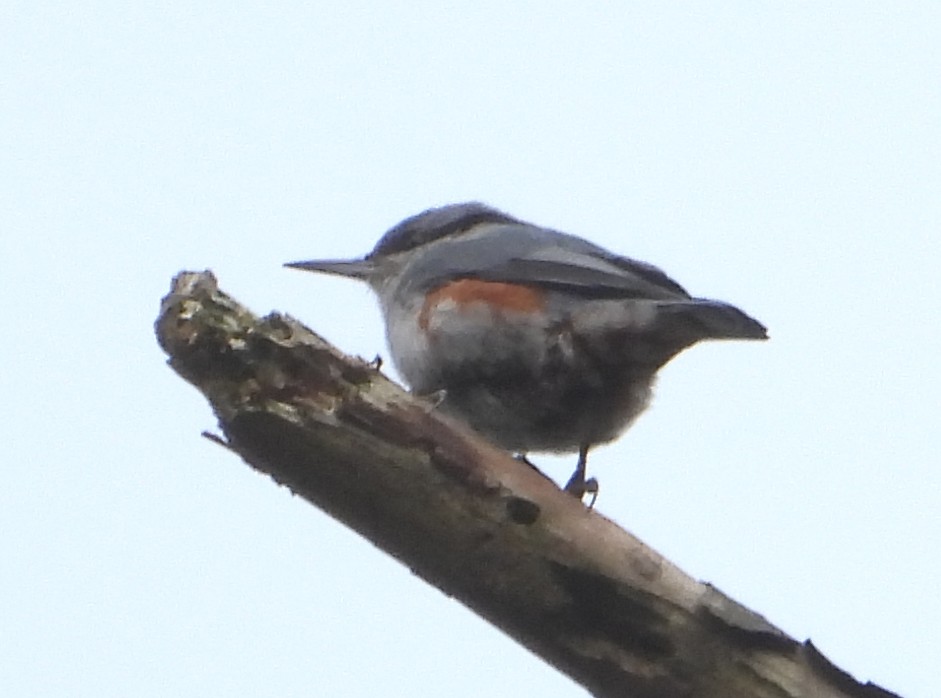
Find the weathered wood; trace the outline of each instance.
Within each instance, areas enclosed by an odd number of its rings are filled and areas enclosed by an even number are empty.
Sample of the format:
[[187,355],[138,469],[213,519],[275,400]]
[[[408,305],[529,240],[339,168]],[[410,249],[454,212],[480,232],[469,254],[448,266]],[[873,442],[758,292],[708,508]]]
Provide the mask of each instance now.
[[433,404],[411,396],[366,362],[345,356],[292,318],[277,313],[259,319],[219,290],[212,273],[183,273],[175,278],[156,323],[157,336],[174,369],[208,397],[229,446],[251,465],[354,529],[446,593],[453,596],[598,696],[642,698],[693,696],[700,698],[887,698],[894,695],[872,684],[861,684],[829,662],[809,641],[801,644],[708,584],[696,581],[627,532],[567,494],[533,468],[496,449],[461,424],[437,414]]

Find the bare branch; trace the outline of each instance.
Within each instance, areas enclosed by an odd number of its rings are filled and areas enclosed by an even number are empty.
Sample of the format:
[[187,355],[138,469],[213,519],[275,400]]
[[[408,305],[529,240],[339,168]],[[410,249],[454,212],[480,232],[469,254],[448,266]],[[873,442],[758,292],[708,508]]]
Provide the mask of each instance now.
[[343,522],[412,569],[417,575],[459,600],[599,697],[790,698],[888,698],[894,695],[872,684],[861,684],[829,662],[810,642],[799,643],[710,585],[696,581],[627,532],[567,494],[533,468],[488,444],[463,425],[437,414],[433,405],[411,396],[378,372],[376,364],[345,356],[292,318],[275,313],[260,319],[220,291],[211,272],[178,274],[156,321],[156,334],[174,369],[207,396],[218,418],[228,446],[254,467]]

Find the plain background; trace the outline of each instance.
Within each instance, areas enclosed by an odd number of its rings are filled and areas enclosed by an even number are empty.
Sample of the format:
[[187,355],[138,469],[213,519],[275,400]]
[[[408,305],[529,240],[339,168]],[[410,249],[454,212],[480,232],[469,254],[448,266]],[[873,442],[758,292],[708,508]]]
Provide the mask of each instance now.
[[[368,289],[351,282],[281,269],[285,260],[362,255],[397,220],[433,205],[475,198],[658,265],[696,294],[734,302],[769,325],[771,342],[708,344],[686,352],[663,371],[654,406],[618,443],[596,451],[590,465],[603,484],[598,508],[699,578],[711,582],[799,639],[809,638],[843,669],[910,697],[934,695],[941,680],[936,638],[941,622],[941,479],[939,473],[941,146],[941,5],[935,2],[575,2],[357,3],[57,3],[12,1],[0,8],[0,225],[3,485],[0,489],[0,693],[6,696],[581,696],[581,689],[359,538],[198,435],[215,424],[205,400],[168,369],[151,333],[160,298],[177,270],[212,268],[226,290],[259,312],[289,311],[353,355],[385,354],[381,319]],[[568,475],[572,458],[535,458],[556,479]]]

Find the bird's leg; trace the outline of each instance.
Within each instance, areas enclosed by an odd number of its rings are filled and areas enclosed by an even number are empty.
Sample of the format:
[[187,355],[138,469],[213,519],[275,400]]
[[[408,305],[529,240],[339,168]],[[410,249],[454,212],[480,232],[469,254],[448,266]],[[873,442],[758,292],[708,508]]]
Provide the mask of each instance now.
[[580,498],[584,493],[585,479],[587,460],[588,447],[583,445],[579,450],[579,454],[576,468],[569,480],[564,489],[575,496]]
[[597,498],[599,487],[597,480],[593,478],[586,479],[587,454],[590,447],[589,445],[580,446],[578,459],[575,471],[564,488],[566,492],[581,500],[585,494],[591,494],[592,498],[588,506],[592,508]]

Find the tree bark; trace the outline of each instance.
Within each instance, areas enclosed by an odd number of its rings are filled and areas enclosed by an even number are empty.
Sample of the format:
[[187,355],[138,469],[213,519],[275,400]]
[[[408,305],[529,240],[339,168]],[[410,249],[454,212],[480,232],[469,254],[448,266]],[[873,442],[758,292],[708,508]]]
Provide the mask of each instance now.
[[438,414],[433,403],[414,397],[384,377],[374,364],[347,357],[292,318],[275,313],[259,319],[219,290],[212,273],[179,273],[156,321],[156,333],[173,369],[207,396],[218,418],[227,446],[251,465],[360,533],[433,585],[456,598],[600,698],[667,698],[693,695],[699,698],[885,698],[895,695],[870,683],[862,684],[829,662],[810,642],[798,642],[712,586],[692,578],[630,534],[564,492],[535,469],[491,445],[462,424]]

